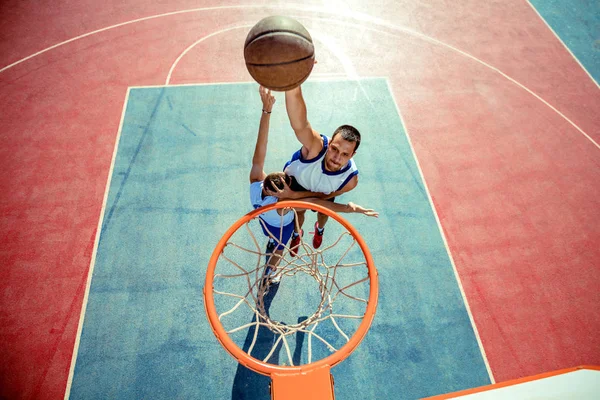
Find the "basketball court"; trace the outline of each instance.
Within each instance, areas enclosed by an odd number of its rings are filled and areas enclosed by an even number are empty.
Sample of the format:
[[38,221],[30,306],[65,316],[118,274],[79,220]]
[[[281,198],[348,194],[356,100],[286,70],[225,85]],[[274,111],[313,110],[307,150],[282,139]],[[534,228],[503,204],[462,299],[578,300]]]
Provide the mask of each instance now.
[[[150,5],[132,0],[110,8],[89,1],[43,7],[25,2],[8,6],[2,16],[4,39],[0,42],[3,116],[2,176],[2,306],[0,390],[1,398],[160,398],[269,399],[269,379],[242,366],[220,345],[206,316],[203,293],[208,260],[225,231],[252,208],[248,200],[248,175],[261,112],[257,86],[246,70],[242,53],[245,36],[256,22],[267,15],[288,15],[300,21],[313,35],[317,62],[303,89],[312,127],[328,136],[340,124],[353,124],[363,133],[362,145],[354,158],[360,171],[359,187],[339,198],[378,210],[379,219],[344,214],[369,246],[378,275],[378,305],[370,330],[351,356],[333,368],[336,399],[414,399],[473,389],[586,365],[585,382],[593,381],[600,361],[600,224],[600,56],[597,33],[600,11],[593,2],[519,1],[498,4],[470,1],[450,5],[443,0],[423,2],[403,1],[388,6],[347,2],[310,2],[302,4],[173,2]],[[286,115],[283,92],[275,95],[265,172],[278,171],[299,147]],[[273,299],[272,311],[290,319],[289,306],[311,308],[311,295],[290,298],[286,291],[305,285],[283,280]],[[307,351],[308,336],[296,335],[289,353]],[[278,346],[274,357],[288,363],[285,346]],[[336,240],[332,229],[325,233],[325,245]],[[307,215],[306,231],[312,230],[315,215]],[[242,333],[240,348],[249,341]]]

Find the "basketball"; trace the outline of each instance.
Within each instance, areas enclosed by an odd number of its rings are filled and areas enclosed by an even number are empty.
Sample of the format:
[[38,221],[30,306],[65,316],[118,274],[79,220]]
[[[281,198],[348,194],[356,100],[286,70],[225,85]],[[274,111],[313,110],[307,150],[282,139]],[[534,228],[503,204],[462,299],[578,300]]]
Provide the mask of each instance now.
[[281,16],[270,16],[259,21],[248,33],[244,46],[244,57],[247,68],[253,79],[266,88],[277,91],[284,91],[292,89],[303,83],[309,76],[314,65],[315,54],[312,39],[306,28],[300,23],[292,18]]

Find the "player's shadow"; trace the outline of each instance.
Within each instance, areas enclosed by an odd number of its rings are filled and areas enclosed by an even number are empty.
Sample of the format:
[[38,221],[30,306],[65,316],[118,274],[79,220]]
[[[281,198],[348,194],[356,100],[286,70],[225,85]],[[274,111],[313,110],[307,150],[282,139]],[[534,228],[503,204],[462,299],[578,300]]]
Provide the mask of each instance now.
[[[270,390],[269,392],[270,377],[259,374],[247,368],[239,363],[233,383],[232,392],[232,400],[271,400]],[[252,357],[262,360],[271,352],[274,343],[278,337],[269,329],[263,326],[259,326],[255,344],[252,350]],[[300,364],[301,359],[302,345],[304,337],[303,333],[296,334],[296,346],[292,358],[294,365]],[[265,310],[268,314],[271,304],[279,288],[279,285],[272,285],[264,300]],[[254,337],[255,331],[255,327],[251,327],[248,331],[243,347],[244,352],[249,349]],[[280,342],[267,362],[274,364],[279,364],[279,355],[282,346],[282,342]],[[252,322],[256,322],[256,316],[254,316]],[[301,317],[300,320],[307,318]]]

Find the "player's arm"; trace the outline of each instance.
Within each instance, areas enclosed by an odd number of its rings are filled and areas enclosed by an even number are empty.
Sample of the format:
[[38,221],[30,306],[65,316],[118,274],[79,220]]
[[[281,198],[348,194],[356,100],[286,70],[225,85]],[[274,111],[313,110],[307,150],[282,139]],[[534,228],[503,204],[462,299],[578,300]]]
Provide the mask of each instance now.
[[295,191],[290,188],[286,182],[283,182],[283,188],[281,189],[275,187],[275,190],[273,191],[266,189],[265,190],[268,195],[276,197],[281,200],[300,200],[306,198],[312,197],[317,198],[324,198],[328,195],[319,192],[303,191]]
[[346,204],[338,203],[316,198],[308,198],[303,200],[307,202],[323,206],[337,213],[361,213],[367,216],[378,217],[379,213],[372,209],[368,209],[354,203],[350,202]]
[[300,85],[296,88],[285,92],[286,108],[291,125],[299,142],[301,143],[306,151],[305,157],[310,158],[314,157],[321,151],[323,144],[322,138],[319,133],[312,129],[307,117],[307,110]]
[[264,165],[267,149],[269,128],[270,116],[275,99],[269,90],[261,86],[260,85],[259,90],[263,106],[255,149],[249,178],[251,183],[262,181],[266,178],[266,174],[264,171]]

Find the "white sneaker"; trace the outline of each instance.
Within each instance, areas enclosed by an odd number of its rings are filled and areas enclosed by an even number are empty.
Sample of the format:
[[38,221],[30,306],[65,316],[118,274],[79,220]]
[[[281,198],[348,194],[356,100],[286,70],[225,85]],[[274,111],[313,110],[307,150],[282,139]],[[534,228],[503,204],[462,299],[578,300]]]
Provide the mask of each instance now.
[[280,283],[282,274],[278,274],[277,271],[272,271],[269,275],[268,277],[270,282],[273,283],[277,284]]
[[272,270],[270,266],[266,267],[265,275],[264,275],[270,283],[279,283],[281,279],[281,274],[277,274],[277,270]]

